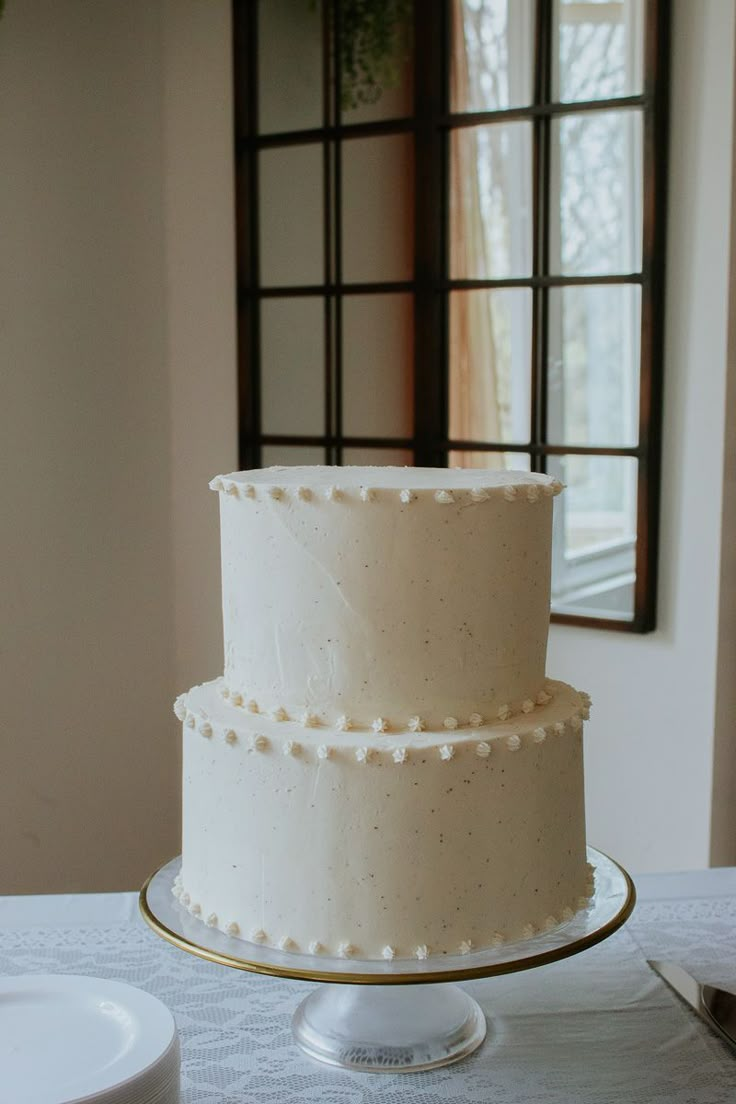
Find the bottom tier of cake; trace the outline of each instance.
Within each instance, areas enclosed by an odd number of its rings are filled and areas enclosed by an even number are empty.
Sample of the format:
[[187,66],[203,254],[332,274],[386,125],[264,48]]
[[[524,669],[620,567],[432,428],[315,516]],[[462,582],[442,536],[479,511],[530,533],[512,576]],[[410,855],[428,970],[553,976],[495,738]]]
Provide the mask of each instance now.
[[592,877],[586,863],[583,785],[582,721],[587,714],[587,698],[561,682],[547,683],[552,701],[530,714],[504,723],[439,732],[391,733],[341,732],[255,715],[222,699],[220,679],[193,689],[175,703],[183,725],[183,863],[175,894],[196,917],[234,936],[290,950],[371,959],[461,953],[528,936],[561,923],[586,904]]

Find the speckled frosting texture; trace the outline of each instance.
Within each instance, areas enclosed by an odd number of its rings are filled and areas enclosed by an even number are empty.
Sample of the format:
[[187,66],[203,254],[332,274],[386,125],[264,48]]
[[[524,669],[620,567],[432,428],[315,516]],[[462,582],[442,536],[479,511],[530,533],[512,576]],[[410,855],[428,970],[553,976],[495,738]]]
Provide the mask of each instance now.
[[446,717],[494,716],[505,706],[518,713],[525,701],[534,701],[544,681],[550,594],[551,498],[559,485],[546,476],[523,473],[382,468],[293,468],[233,474],[213,481],[221,500],[223,606],[226,686],[265,713],[281,708],[290,716],[312,715],[316,721],[333,725],[341,715],[368,726],[379,717],[394,725],[418,713],[429,725],[441,725]]
[[201,922],[244,940],[311,954],[386,960],[460,953],[528,937],[562,923],[586,904],[592,885],[585,852],[582,734],[590,703],[586,694],[546,678],[552,503],[562,486],[545,475],[424,468],[271,468],[216,477],[210,485],[220,495],[225,655],[224,676],[179,696],[174,707],[183,728],[183,860],[175,896]]
[[413,957],[418,946],[427,946],[428,954],[457,953],[463,941],[478,947],[520,938],[561,922],[589,890],[584,854],[581,718],[585,699],[563,683],[550,684],[553,698],[533,719],[455,731],[451,743],[445,733],[412,734],[401,739],[374,735],[371,740],[333,730],[295,734],[296,726],[238,714],[221,698],[217,681],[194,689],[186,697],[184,752],[184,824],[182,886],[192,905],[225,929],[234,922],[244,937],[278,947],[287,937],[293,949],[305,951],[316,941],[332,956],[348,943],[357,957],[379,958],[388,945],[397,957]]

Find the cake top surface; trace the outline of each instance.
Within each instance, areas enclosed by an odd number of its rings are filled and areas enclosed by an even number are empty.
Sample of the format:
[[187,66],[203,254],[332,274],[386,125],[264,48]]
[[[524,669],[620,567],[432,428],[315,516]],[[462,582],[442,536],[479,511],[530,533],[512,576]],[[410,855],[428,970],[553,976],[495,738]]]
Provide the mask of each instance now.
[[422,491],[453,490],[470,490],[477,488],[538,485],[552,488],[554,493],[562,489],[562,484],[549,475],[518,470],[435,468],[383,466],[277,466],[232,473],[218,477],[237,484],[264,485],[278,484],[284,487],[297,487],[324,488],[335,485],[343,489],[369,487],[377,489]]

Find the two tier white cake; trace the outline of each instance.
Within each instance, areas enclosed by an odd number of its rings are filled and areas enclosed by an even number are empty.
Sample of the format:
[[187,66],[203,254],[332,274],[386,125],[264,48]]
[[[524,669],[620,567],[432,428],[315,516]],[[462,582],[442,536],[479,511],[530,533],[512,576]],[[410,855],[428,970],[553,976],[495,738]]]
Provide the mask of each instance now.
[[220,494],[225,675],[178,698],[174,709],[183,723],[183,865],[175,893],[192,914],[236,937],[295,951],[370,959],[465,953],[554,927],[585,905],[592,886],[585,850],[582,732],[588,697],[544,675],[549,614],[552,502],[562,485],[542,474],[477,470],[296,467],[264,469],[218,477],[210,485]]

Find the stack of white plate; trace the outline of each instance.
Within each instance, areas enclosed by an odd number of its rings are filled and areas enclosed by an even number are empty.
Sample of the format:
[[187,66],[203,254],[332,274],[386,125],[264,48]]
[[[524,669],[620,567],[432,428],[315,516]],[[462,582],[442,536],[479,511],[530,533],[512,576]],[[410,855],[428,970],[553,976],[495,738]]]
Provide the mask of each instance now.
[[0,979],[0,1100],[5,1104],[152,1104],[179,1104],[180,1046],[173,1017],[164,1004],[146,992],[118,982],[73,975],[30,975]]

